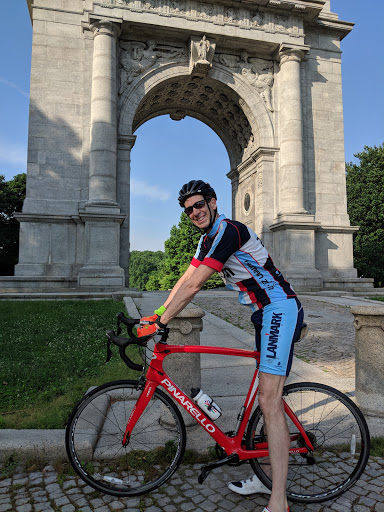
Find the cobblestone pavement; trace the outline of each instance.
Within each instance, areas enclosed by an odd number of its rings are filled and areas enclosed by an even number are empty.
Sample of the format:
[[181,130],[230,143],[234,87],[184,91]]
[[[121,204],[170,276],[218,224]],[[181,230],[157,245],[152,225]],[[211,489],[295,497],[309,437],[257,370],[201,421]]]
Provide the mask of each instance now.
[[[353,378],[355,374],[355,335],[353,323],[353,316],[349,308],[316,300],[308,297],[300,297],[305,313],[305,320],[309,327],[309,332],[306,338],[295,346],[295,355],[303,360],[337,376],[348,378]],[[203,309],[218,316],[226,321],[251,333],[255,332],[250,319],[249,308],[241,305],[236,297],[220,297],[220,301],[212,301],[212,298],[198,296],[192,301]]]
[[[2,465],[0,471],[0,512],[114,512],[118,511],[135,512],[226,512],[234,510],[238,512],[254,511],[260,512],[267,503],[268,499],[265,495],[255,495],[247,498],[231,492],[227,487],[227,481],[248,476],[250,471],[249,466],[220,468],[211,473],[203,485],[198,484],[199,465],[189,466],[185,465],[181,466],[171,480],[156,491],[144,497],[119,499],[98,493],[76,477],[63,473],[63,467],[59,468],[47,465],[43,468],[18,466],[12,474]],[[335,500],[319,504],[290,504],[292,512],[384,512],[384,458],[371,458],[368,466],[364,474],[354,487]]]

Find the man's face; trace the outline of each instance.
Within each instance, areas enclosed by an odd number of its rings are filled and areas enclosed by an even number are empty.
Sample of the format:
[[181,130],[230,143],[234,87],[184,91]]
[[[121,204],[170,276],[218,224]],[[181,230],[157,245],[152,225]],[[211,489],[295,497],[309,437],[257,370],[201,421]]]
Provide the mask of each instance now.
[[[210,212],[207,203],[208,200],[212,213],[216,210],[217,207],[215,198],[206,200],[202,208],[198,209],[193,207],[193,210],[189,217],[193,224],[200,229],[206,229],[209,227],[211,219],[210,216]],[[204,200],[204,196],[198,194],[188,198],[185,202],[184,207],[186,208],[191,207],[198,202]]]

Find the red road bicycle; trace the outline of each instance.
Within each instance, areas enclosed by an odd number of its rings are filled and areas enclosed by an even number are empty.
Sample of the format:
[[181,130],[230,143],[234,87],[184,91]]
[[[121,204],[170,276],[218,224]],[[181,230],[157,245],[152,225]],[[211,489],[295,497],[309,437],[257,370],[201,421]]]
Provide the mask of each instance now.
[[[143,372],[139,380],[116,381],[104,384],[87,393],[74,409],[67,424],[66,435],[66,446],[68,457],[77,474],[92,487],[101,492],[120,497],[134,497],[150,492],[162,485],[174,474],[182,460],[186,444],[186,431],[184,422],[175,401],[214,439],[219,459],[202,467],[199,482],[203,482],[211,470],[223,465],[249,463],[258,477],[268,488],[272,487],[268,454],[268,437],[264,427],[263,414],[258,404],[253,410],[258,388],[258,370],[260,353],[256,351],[210,346],[183,346],[167,344],[168,329],[164,330],[159,341],[154,345],[152,357],[145,375],[145,367],[131,361],[125,351],[128,346],[134,344],[145,347],[152,336],[136,338],[132,329],[140,320],[129,319],[119,312],[117,335],[111,330],[108,334],[108,357],[112,343],[118,346],[121,357],[128,367]],[[370,441],[369,431],[363,415],[351,399],[336,389],[318,383],[302,382],[285,386],[283,396],[291,441],[287,487],[288,498],[297,503],[321,502],[338,497],[353,485],[363,472],[369,457]],[[215,423],[172,380],[163,369],[163,361],[169,354],[182,354],[193,353],[222,355],[255,359],[256,368],[244,403],[241,407],[234,430],[225,434],[220,428],[220,419]],[[122,323],[127,326],[129,338],[120,337]]]

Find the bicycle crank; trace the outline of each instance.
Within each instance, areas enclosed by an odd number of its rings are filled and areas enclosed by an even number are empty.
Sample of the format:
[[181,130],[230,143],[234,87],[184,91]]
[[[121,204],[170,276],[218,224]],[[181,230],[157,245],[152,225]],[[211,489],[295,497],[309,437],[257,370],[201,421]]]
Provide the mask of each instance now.
[[239,462],[238,455],[236,454],[231,454],[223,459],[206,465],[202,466],[200,476],[199,474],[198,481],[201,485],[205,480],[211,471],[216,468],[236,461]]
[[[215,449],[217,457],[220,461],[227,457],[226,456],[225,450],[217,443],[216,442]],[[228,465],[233,466],[239,466],[245,464],[249,462],[248,460],[236,460],[238,461],[228,462]],[[229,431],[225,433],[228,437],[233,437],[234,433],[233,431]],[[242,442],[242,445],[245,449],[245,437]]]

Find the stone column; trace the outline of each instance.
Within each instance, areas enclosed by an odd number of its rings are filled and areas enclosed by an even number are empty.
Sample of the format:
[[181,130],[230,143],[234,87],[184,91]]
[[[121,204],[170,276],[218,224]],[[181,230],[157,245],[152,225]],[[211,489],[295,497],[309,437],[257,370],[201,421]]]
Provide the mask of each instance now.
[[92,81],[91,112],[91,138],[89,172],[89,199],[84,208],[79,211],[79,217],[85,225],[85,264],[80,270],[78,276],[78,286],[101,289],[108,288],[121,288],[125,286],[124,270],[119,266],[120,244],[120,225],[125,220],[125,216],[121,214],[116,195],[117,113],[116,107],[117,95],[117,40],[120,30],[119,25],[109,20],[102,19],[92,21],[90,26],[94,34],[93,70]]
[[91,139],[89,173],[89,205],[110,205],[117,206],[116,199],[116,162],[117,140],[117,112],[116,108],[117,94],[117,65],[116,61],[117,45],[117,38],[120,32],[120,27],[115,23],[105,20],[98,20],[91,23],[91,28],[94,34],[94,43],[91,104]]
[[359,406],[365,413],[376,416],[384,417],[384,381],[383,377],[384,373],[384,306],[360,306],[351,308],[355,318],[354,323],[356,331],[356,395]]
[[315,233],[320,224],[315,222],[315,216],[305,211],[304,198],[304,185],[303,131],[301,88],[301,62],[309,47],[281,44],[278,56],[280,61],[279,84],[278,88],[280,121],[279,126],[279,140],[280,144],[278,181],[279,189],[277,216],[270,228],[273,234],[273,247],[274,260],[284,275],[298,291],[304,289],[314,291],[322,288],[322,275],[316,268]]
[[280,171],[279,175],[280,195],[279,200],[280,208],[279,215],[288,214],[307,213],[304,207],[303,148],[302,109],[300,75],[300,69],[301,61],[304,56],[304,50],[281,46],[279,54],[280,64],[280,78],[279,82],[280,98]]
[[131,150],[135,143],[136,139],[136,135],[119,135],[117,149],[118,147],[117,164],[117,201],[120,206],[120,210],[122,214],[125,214],[125,219],[120,228],[120,266],[124,269],[125,275],[125,286],[129,287],[129,266],[130,244],[130,156]]

